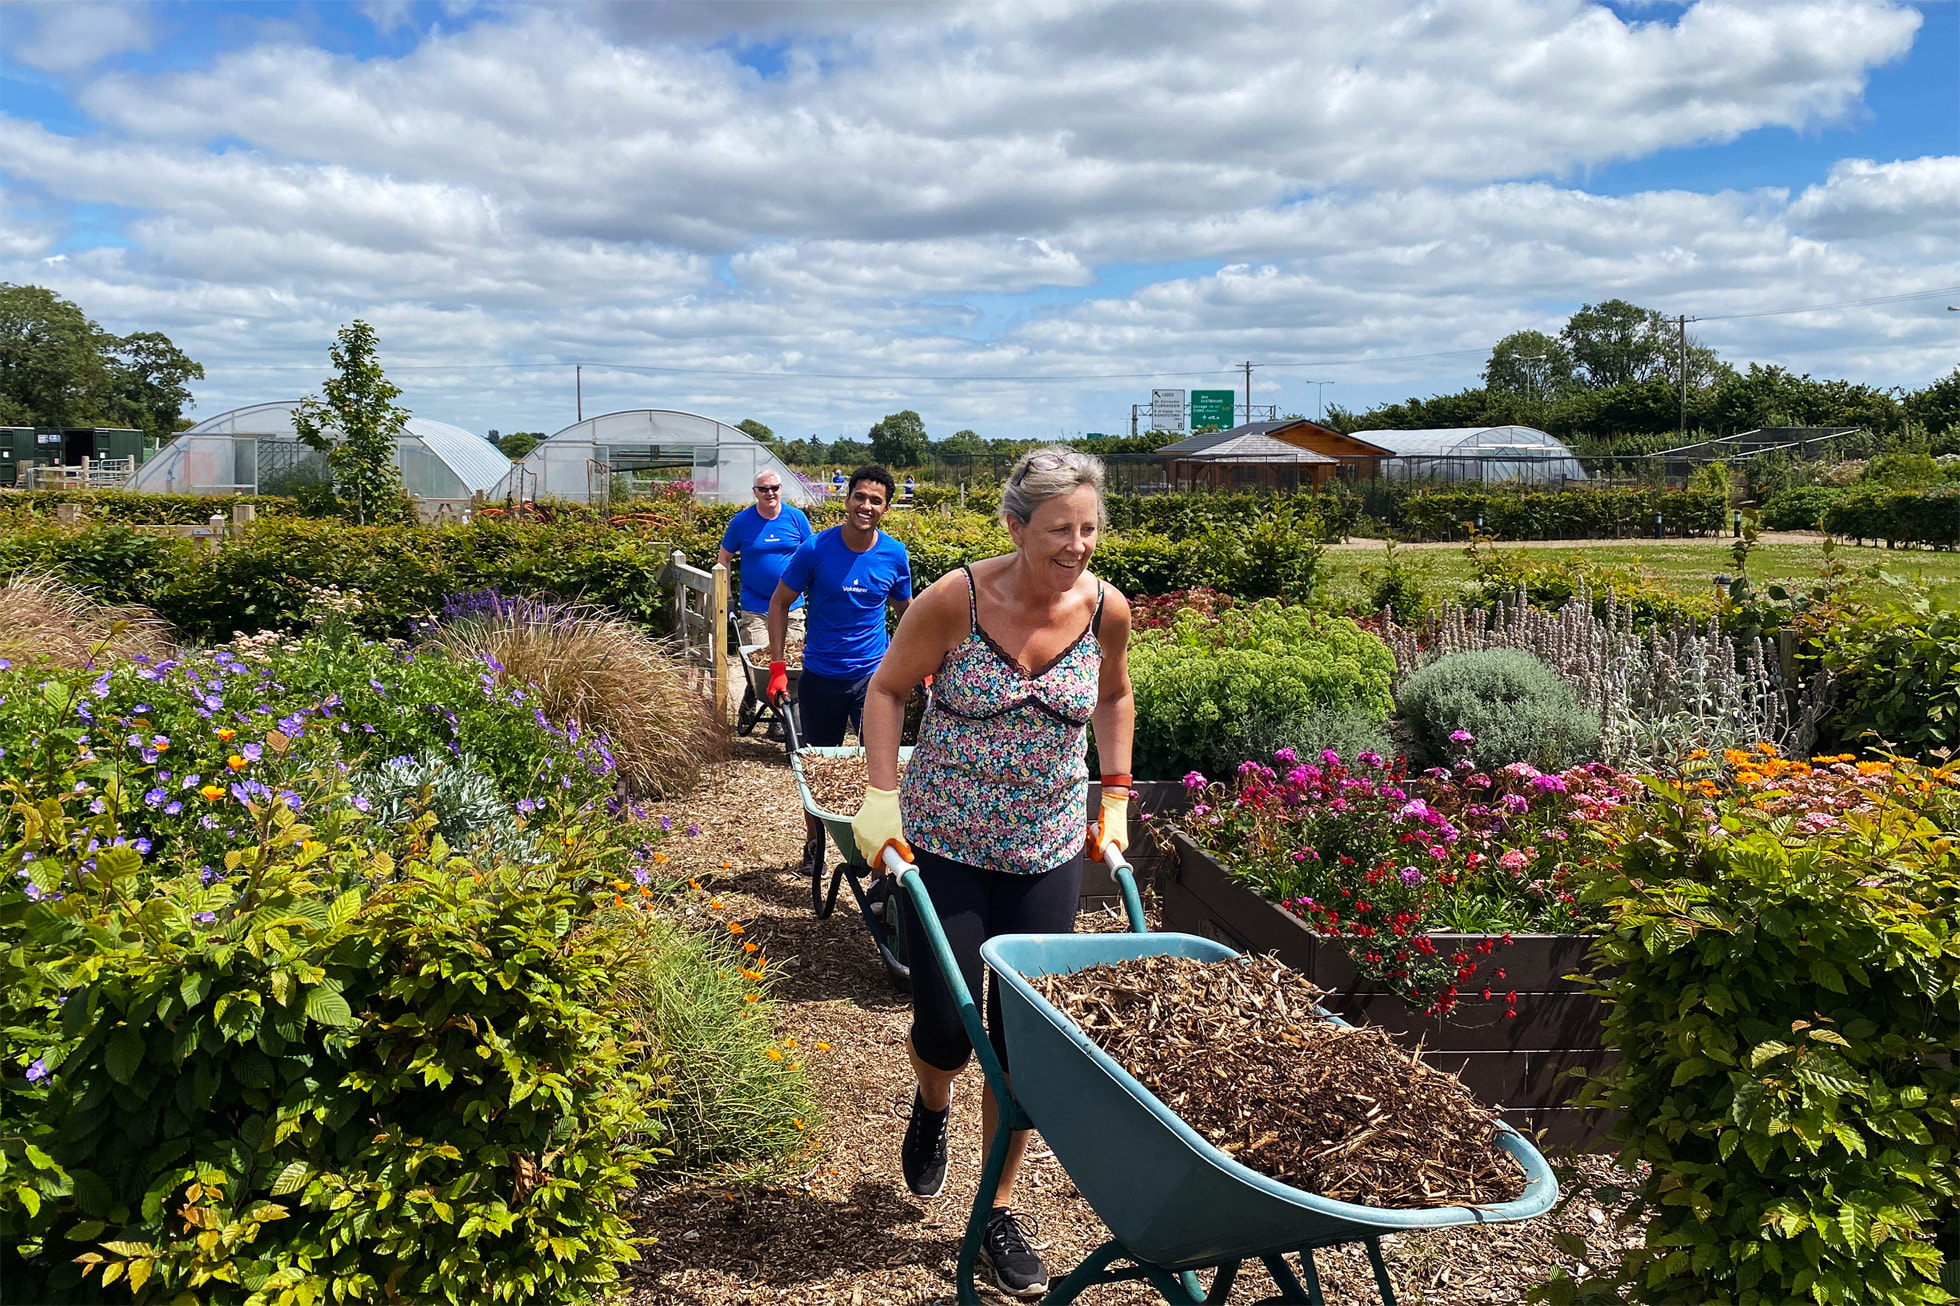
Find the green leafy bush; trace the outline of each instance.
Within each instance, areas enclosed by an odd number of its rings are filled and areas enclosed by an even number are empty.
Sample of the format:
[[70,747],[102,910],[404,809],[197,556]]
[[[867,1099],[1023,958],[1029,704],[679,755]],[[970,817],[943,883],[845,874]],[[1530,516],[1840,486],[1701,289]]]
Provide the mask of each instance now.
[[1845,597],[1811,615],[1806,622],[1817,661],[1837,679],[1835,697],[1820,730],[1826,746],[1865,749],[1878,745],[1926,757],[1943,749],[1960,751],[1960,602],[1953,593],[1886,576],[1887,589]]
[[1705,620],[1721,612],[1721,603],[1712,590],[1706,594],[1682,595],[1640,566],[1599,565],[1576,553],[1563,560],[1539,557],[1540,551],[1514,550],[1510,552],[1484,547],[1485,541],[1475,541],[1468,549],[1476,576],[1473,604],[1487,608],[1499,603],[1514,604],[1521,592],[1533,607],[1554,610],[1564,607],[1583,587],[1591,594],[1595,618],[1605,618],[1609,602],[1620,611],[1631,613],[1637,628],[1684,626]]
[[[1553,772],[1593,758],[1600,730],[1599,715],[1582,707],[1572,686],[1544,663],[1522,650],[1492,649],[1451,654],[1409,675],[1399,689],[1401,718],[1411,727],[1425,761],[1444,762],[1458,755],[1468,755],[1480,770],[1491,770],[1519,760]],[[1468,732],[1472,741],[1452,741],[1458,732]]]
[[1920,544],[1949,549],[1960,545],[1960,486],[1926,490],[1859,487],[1849,491],[1831,505],[1824,514],[1824,529],[1838,535],[1856,540],[1885,540],[1888,545]]
[[6,496],[0,505],[0,521],[9,518],[20,525],[36,519],[54,519],[56,504],[80,504],[86,520],[103,523],[205,525],[214,513],[229,522],[234,505],[252,505],[261,518],[301,513],[294,499],[271,495],[237,495],[209,496],[98,490],[61,489],[26,491]]
[[1843,487],[1815,485],[1795,487],[1771,495],[1762,505],[1762,522],[1767,529],[1780,531],[1810,531],[1818,529],[1820,521],[1848,493]]
[[1362,742],[1366,727],[1351,716],[1364,716],[1378,728],[1390,706],[1394,658],[1383,643],[1351,621],[1268,601],[1208,614],[1188,609],[1167,625],[1137,630],[1130,646],[1130,668],[1136,703],[1136,729],[1132,771],[1141,778],[1177,778],[1192,770],[1228,772],[1242,760],[1270,755],[1274,748]]
[[1705,535],[1722,531],[1727,510],[1725,495],[1701,489],[1577,489],[1552,492],[1492,488],[1421,491],[1401,500],[1393,524],[1417,540],[1463,538],[1466,524],[1481,522],[1482,533],[1506,539],[1569,539],[1653,537],[1657,516],[1665,535]]
[[[17,1071],[0,1140],[0,1236],[21,1260],[8,1279],[45,1299],[122,1281],[139,1301],[583,1301],[606,1287],[634,1254],[621,1200],[658,1140],[657,1107],[642,1050],[621,1039],[607,997],[616,956],[594,943],[595,877],[618,853],[593,826],[557,825],[552,866],[525,869],[456,855],[424,826],[374,828],[357,812],[342,772],[275,730],[258,759],[268,793],[220,796],[241,835],[219,861],[200,869],[128,835],[121,819],[156,776],[156,762],[108,760],[66,726],[51,730],[32,776],[6,782],[11,806],[0,822],[0,917],[11,945],[0,957],[6,1044]],[[62,710],[97,698],[86,674],[51,683]],[[136,724],[100,713],[105,733]],[[306,735],[336,735],[320,721]]]
[[1625,810],[1616,868],[1591,894],[1613,917],[1593,955],[1607,1002],[1606,1042],[1621,1058],[1588,1087],[1587,1100],[1625,1112],[1615,1132],[1623,1166],[1649,1166],[1636,1191],[1647,1222],[1645,1243],[1582,1285],[1557,1277],[1541,1294],[1554,1303],[1579,1297],[1658,1303],[1929,1303],[1946,1301],[1934,1231],[1960,1218],[1960,1083],[1951,1060],[1960,1043],[1960,853],[1956,853],[1953,774],[1901,765],[1892,792],[1845,789],[1856,803],[1798,817],[1749,790],[1700,794],[1653,781],[1654,799]]

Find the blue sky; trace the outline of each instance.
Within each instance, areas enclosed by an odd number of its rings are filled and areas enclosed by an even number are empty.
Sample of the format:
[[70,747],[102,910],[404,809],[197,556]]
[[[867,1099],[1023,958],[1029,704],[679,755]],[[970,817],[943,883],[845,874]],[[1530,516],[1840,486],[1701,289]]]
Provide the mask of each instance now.
[[652,405],[764,420],[786,434],[857,432],[896,407],[918,408],[935,434],[1022,435],[1122,429],[1150,388],[1236,385],[1232,363],[1256,362],[1254,403],[1314,413],[1317,391],[1349,408],[1473,384],[1491,342],[1515,328],[1554,329],[1578,304],[1612,297],[1707,318],[1697,330],[1726,357],[1888,385],[1922,385],[1960,361],[1960,295],[1764,318],[1747,314],[1960,287],[1960,4],[1859,0],[1595,5],[1578,0],[1126,6],[1115,4],[473,4],[14,4],[0,35],[0,279],[49,285],[114,330],[163,329],[208,367],[195,415],[317,389],[333,330],[356,316],[376,323],[387,362],[417,412],[474,429],[555,429],[573,419],[572,365],[585,362],[585,412]]

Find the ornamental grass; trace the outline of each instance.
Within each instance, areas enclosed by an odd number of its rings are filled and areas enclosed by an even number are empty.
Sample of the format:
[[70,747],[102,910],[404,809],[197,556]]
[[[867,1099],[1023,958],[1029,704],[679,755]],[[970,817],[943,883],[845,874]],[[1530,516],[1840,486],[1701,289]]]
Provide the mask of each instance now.
[[140,653],[155,658],[169,657],[175,649],[169,625],[146,607],[103,605],[71,585],[49,575],[26,572],[0,585],[0,661],[75,669],[102,662],[130,660]]
[[486,664],[497,687],[527,690],[535,707],[551,720],[603,736],[628,787],[641,795],[668,796],[687,790],[699,779],[702,765],[727,757],[729,745],[726,725],[715,720],[711,701],[693,686],[694,673],[668,646],[645,635],[627,620],[588,605],[503,597],[492,592],[449,605],[453,615],[431,633],[435,643]]

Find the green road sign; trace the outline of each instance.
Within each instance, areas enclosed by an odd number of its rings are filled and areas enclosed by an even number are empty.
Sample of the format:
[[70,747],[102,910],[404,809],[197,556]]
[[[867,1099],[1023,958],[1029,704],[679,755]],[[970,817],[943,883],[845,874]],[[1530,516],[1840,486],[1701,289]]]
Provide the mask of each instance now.
[[1223,429],[1233,427],[1236,391],[1228,390],[1195,390],[1191,392],[1190,409],[1191,429],[1197,430],[1207,427]]

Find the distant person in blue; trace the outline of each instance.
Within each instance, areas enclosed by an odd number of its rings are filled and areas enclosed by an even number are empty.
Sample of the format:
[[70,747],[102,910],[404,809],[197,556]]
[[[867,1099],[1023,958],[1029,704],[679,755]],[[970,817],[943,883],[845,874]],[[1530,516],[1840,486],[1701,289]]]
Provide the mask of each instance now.
[[[865,465],[849,476],[844,523],[821,532],[799,549],[784,568],[769,605],[768,624],[770,671],[768,694],[772,701],[787,688],[783,650],[792,608],[799,595],[807,598],[807,630],[798,697],[798,718],[803,743],[810,746],[842,746],[847,725],[860,731],[866,689],[888,646],[885,612],[888,602],[901,616],[913,596],[909,557],[906,547],[878,529],[890,508],[896,483],[891,472],[880,465]],[[822,826],[806,816],[812,840],[822,839]]]
[[834,472],[831,482],[833,496],[840,496],[845,492],[846,478],[841,468]]
[[[740,560],[740,590],[737,625],[741,646],[769,644],[767,617],[770,602],[783,571],[795,552],[816,534],[803,511],[785,501],[783,482],[777,472],[765,468],[756,474],[751,488],[757,502],[733,516],[721,540],[718,561],[723,567]],[[800,599],[789,615],[789,633],[802,639],[804,616]]]

